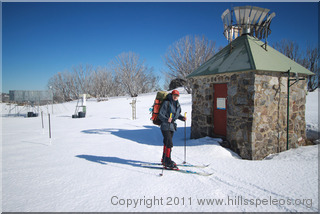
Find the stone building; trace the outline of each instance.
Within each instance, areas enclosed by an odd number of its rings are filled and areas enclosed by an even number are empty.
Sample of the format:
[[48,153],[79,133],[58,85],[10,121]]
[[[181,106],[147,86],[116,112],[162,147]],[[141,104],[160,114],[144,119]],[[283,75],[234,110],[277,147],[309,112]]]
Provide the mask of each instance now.
[[[188,76],[193,86],[192,95],[192,115],[191,138],[199,138],[207,136],[224,138],[231,149],[240,155],[243,159],[260,160],[270,154],[280,152],[290,148],[305,145],[306,135],[305,110],[307,87],[307,76],[314,74],[256,38],[246,34],[237,38]],[[288,94],[289,92],[289,118],[287,118]],[[289,123],[288,142],[287,139],[287,123],[289,119]]]

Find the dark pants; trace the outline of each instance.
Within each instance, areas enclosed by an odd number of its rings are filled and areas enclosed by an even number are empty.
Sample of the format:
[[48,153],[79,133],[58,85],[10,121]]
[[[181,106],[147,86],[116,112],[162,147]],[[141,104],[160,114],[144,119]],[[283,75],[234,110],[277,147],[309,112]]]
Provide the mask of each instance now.
[[168,148],[172,148],[173,146],[172,138],[173,138],[174,131],[165,131],[161,130],[162,134],[164,138],[163,141],[164,145]]

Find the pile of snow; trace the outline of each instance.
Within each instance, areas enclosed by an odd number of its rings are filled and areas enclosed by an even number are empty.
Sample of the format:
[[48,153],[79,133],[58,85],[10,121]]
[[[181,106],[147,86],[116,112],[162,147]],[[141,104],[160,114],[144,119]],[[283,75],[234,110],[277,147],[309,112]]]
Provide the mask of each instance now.
[[277,154],[272,154],[266,157],[265,160],[269,160],[280,161],[278,160],[285,161],[316,161],[316,160],[318,156],[318,151],[315,149],[313,149],[318,147],[316,146],[309,146],[305,147],[300,147],[295,149],[291,149],[287,151],[282,152]]
[[317,140],[315,141],[319,144],[320,143],[319,136],[319,114],[318,116],[319,109],[318,105],[319,101],[319,91],[320,89],[317,90],[308,94],[307,97],[306,113],[306,117],[307,127],[306,126],[307,137],[308,139]]
[[[87,100],[87,118],[73,119],[76,102],[54,105],[51,117],[52,127],[52,141],[48,137],[48,118],[46,113],[51,112],[51,106],[42,109],[45,113],[43,130],[41,118],[8,117],[8,105],[2,104],[2,181],[2,211],[11,212],[31,211],[36,212],[139,212],[169,212],[193,211],[202,212],[222,211],[253,212],[270,211],[275,212],[318,211],[318,153],[319,145],[302,147],[271,156],[261,161],[242,160],[237,154],[220,146],[221,139],[205,138],[192,140],[187,138],[187,162],[194,164],[211,164],[206,168],[190,168],[190,170],[215,173],[208,177],[181,173],[174,171],[164,171],[164,176],[159,176],[160,170],[140,167],[140,163],[152,163],[160,161],[162,154],[162,135],[158,127],[151,124],[149,110],[155,97],[155,92],[137,97],[137,120],[131,120],[131,98],[125,97],[110,98],[108,101],[98,102],[94,99]],[[184,122],[178,121],[178,131],[174,134],[173,160],[181,164],[184,160]],[[306,123],[318,130],[318,123],[310,111],[318,105],[314,93],[309,93],[307,100]],[[191,96],[183,92],[179,98],[183,113],[187,111],[187,117],[191,118]],[[187,136],[190,136],[191,119],[186,124]]]

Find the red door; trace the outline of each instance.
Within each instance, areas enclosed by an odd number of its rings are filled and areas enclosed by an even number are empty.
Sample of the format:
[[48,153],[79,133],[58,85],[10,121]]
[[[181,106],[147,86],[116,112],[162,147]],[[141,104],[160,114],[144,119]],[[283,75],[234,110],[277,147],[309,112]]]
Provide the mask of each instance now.
[[215,84],[214,87],[214,110],[213,114],[214,118],[214,134],[224,136],[226,136],[227,132],[227,84]]

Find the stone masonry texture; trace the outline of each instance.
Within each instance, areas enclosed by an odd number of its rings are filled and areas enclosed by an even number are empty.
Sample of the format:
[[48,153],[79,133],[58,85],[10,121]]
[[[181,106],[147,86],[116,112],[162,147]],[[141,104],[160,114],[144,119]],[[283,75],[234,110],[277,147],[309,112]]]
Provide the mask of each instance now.
[[[288,79],[287,74],[276,72],[248,71],[250,72],[241,72],[211,75],[191,78],[190,80],[193,86],[192,95],[192,113],[191,138],[199,138],[207,136],[216,137],[213,132],[213,124],[214,84],[226,83],[228,88],[227,107],[227,135],[225,139],[232,150],[239,154],[242,158],[252,160],[260,160],[273,153],[277,153],[286,150],[287,118],[287,83]],[[306,144],[306,134],[305,109],[307,86],[306,80],[301,80],[290,87],[289,128],[289,148],[294,148]]]

